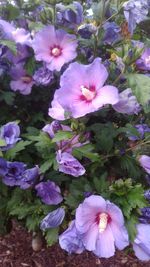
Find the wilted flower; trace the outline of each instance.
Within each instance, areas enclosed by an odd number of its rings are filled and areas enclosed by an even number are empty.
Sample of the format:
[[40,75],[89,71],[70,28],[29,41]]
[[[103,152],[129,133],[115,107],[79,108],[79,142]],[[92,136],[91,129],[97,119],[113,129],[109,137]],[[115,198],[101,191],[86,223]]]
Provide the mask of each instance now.
[[150,129],[147,124],[139,124],[135,125],[136,130],[137,128],[138,133],[137,137],[136,135],[132,136],[130,136],[128,137],[130,141],[131,140],[134,141],[142,139],[144,139],[145,135],[145,133],[150,132]]
[[59,243],[61,248],[65,250],[69,253],[75,253],[79,254],[83,252],[84,251],[84,247],[82,241],[82,239],[78,233],[76,228],[75,225],[75,221],[72,221],[69,226],[68,229],[59,236]]
[[45,204],[50,205],[56,205],[60,203],[61,201],[62,203],[63,198],[62,198],[60,189],[54,182],[48,181],[46,182],[42,182],[36,185],[35,188],[37,190],[37,194]]
[[146,48],[139,59],[136,61],[136,65],[138,69],[145,71],[150,71],[150,48]]
[[125,90],[119,94],[119,102],[114,105],[113,106],[113,107],[116,111],[121,113],[130,115],[134,114],[138,114],[141,109],[139,103],[137,101],[136,97],[132,94],[132,90],[129,88]]
[[13,24],[8,22],[4,20],[0,20],[0,26],[3,27],[3,30],[5,34],[5,38],[8,39],[10,39],[16,42],[17,43],[19,43],[25,45],[31,46],[31,38],[30,33],[25,30],[26,29],[20,28],[15,28]]
[[5,161],[4,159],[0,159],[0,176],[2,176],[2,179],[3,183],[9,186],[18,186],[23,189],[26,189],[30,187],[34,184],[36,180],[38,175],[39,175],[39,171],[38,167],[30,168],[32,169],[27,169],[27,165],[21,162],[13,162]]
[[58,103],[63,107],[65,111],[71,113],[72,117],[76,118],[81,117],[89,113],[96,111],[102,107],[107,104],[115,104],[119,101],[119,97],[117,88],[113,86],[108,85],[104,86],[103,85],[106,80],[108,76],[108,72],[103,64],[101,64],[101,59],[96,58],[92,64],[88,65],[83,65],[76,62],[69,65],[67,69],[61,77],[60,84],[61,88],[55,92],[54,99],[57,99]]
[[15,122],[10,122],[6,124],[1,127],[0,132],[0,139],[5,140],[3,141],[7,144],[4,146],[0,147],[1,150],[4,151],[5,151],[11,148],[20,140],[19,135],[20,137],[20,129],[17,123]]
[[10,86],[13,91],[19,91],[21,94],[26,95],[30,94],[32,89],[32,87],[34,84],[33,78],[29,75],[26,73],[25,69],[24,69],[22,64],[17,64],[16,66],[11,68],[10,74],[13,80],[10,82]]
[[120,209],[114,204],[108,201],[109,200],[105,201],[101,196],[96,195],[92,195],[84,200],[84,202],[80,204],[76,211],[76,216],[75,223],[78,233],[82,236],[82,240],[83,244],[87,250],[92,251],[99,257],[103,257],[108,258],[114,255],[115,251],[115,246],[120,250],[124,249],[129,244],[127,231],[124,225],[124,220],[123,215]]
[[96,33],[97,29],[97,28],[94,24],[90,23],[88,24],[80,24],[82,25],[78,27],[78,32],[82,38],[88,39],[90,38],[92,34]]
[[77,43],[75,35],[72,35],[67,33],[63,30],[55,30],[54,26],[46,26],[37,33],[36,34],[33,41],[32,46],[34,50],[36,60],[45,62],[48,69],[52,71],[55,70],[60,71],[61,67],[66,63],[70,62],[71,61],[76,57],[77,53],[76,54]]
[[137,228],[137,235],[134,241],[133,245],[133,249],[135,253],[135,254],[139,259],[143,261],[147,261],[150,260],[150,225],[148,224],[138,224],[136,228]]
[[65,214],[65,212],[63,208],[59,208],[49,213],[42,221],[40,225],[41,230],[45,230],[51,228],[55,228],[59,226],[62,222],[64,218]]
[[150,157],[146,155],[141,155],[143,156],[140,156],[139,160],[140,164],[145,170],[149,175],[150,173]]
[[76,177],[83,175],[85,172],[85,168],[81,165],[79,161],[70,154],[66,152],[61,152],[61,150],[59,150],[56,155],[56,159],[59,167],[59,171],[73,176]]
[[74,1],[71,6],[73,7],[71,9],[69,5],[67,9],[67,6],[60,3],[56,5],[57,17],[56,15],[57,23],[66,27],[73,28],[74,28],[78,25],[82,23],[83,19],[83,9],[82,5],[78,2]]
[[35,72],[33,76],[33,80],[35,81],[36,85],[42,85],[46,86],[51,83],[51,82],[53,78],[53,72],[48,69],[44,66],[40,68],[36,71]]
[[[140,222],[146,224],[150,223],[150,207],[145,207],[140,209],[141,213],[141,215],[139,219]],[[146,196],[145,193],[144,196]]]
[[114,22],[106,22],[103,26],[103,27],[105,31],[105,32],[103,40],[104,44],[113,45],[113,44],[121,39],[121,34],[120,36],[121,28]]
[[41,129],[45,132],[49,134],[48,135],[51,137],[49,138],[54,138],[55,134],[56,133],[61,130],[62,130],[62,126],[59,121],[55,121],[57,120],[53,121],[52,123],[46,125]]
[[124,10],[124,14],[126,19],[128,23],[130,33],[133,34],[134,29],[136,28],[136,24],[138,24],[142,21],[146,19],[146,17],[148,14],[148,1],[146,0],[129,0],[123,4]]

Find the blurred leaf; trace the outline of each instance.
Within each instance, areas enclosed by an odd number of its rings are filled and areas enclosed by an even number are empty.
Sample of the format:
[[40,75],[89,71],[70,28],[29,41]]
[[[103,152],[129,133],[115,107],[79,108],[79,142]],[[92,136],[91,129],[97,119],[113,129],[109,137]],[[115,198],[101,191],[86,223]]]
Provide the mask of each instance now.
[[10,149],[6,152],[5,156],[7,160],[12,160],[16,157],[18,153],[26,148],[26,146],[28,146],[33,142],[31,141],[21,141],[17,143],[17,145],[16,143],[14,147]]
[[8,47],[13,53],[13,54],[17,55],[17,50],[16,43],[14,41],[8,40],[0,40],[0,44]]
[[47,242],[48,245],[51,246],[55,243],[57,242],[58,238],[58,230],[60,229],[56,228],[51,228],[53,229],[48,229],[45,234],[45,238]]
[[59,141],[71,139],[74,135],[74,133],[70,131],[61,131],[57,132],[52,140],[52,143],[59,142]]

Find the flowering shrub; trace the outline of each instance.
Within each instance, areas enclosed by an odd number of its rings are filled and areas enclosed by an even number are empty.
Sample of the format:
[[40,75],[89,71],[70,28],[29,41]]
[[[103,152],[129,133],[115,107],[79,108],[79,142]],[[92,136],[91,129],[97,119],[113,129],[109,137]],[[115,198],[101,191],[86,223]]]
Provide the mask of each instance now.
[[91,251],[99,257],[109,258],[114,255],[116,249],[122,250],[130,245],[138,258],[142,260],[150,260],[150,149],[150,128],[149,124],[150,104],[150,41],[149,37],[150,5],[150,0],[129,0],[73,1],[69,0],[61,1],[54,0],[36,1],[15,0],[0,2],[0,102],[1,109],[0,126],[0,233],[6,233],[10,222],[13,217],[24,223],[28,230],[34,232],[41,232],[45,237],[47,244],[51,245],[58,241],[61,247],[69,253],[81,253],[85,250]]

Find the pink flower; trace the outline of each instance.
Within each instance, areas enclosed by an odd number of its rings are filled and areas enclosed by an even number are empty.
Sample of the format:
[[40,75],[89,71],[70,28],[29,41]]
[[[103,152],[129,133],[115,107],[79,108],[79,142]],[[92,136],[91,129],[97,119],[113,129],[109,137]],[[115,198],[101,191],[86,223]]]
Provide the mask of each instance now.
[[[81,117],[89,113],[96,111],[101,108],[106,104],[110,104],[114,105],[119,101],[119,97],[118,90],[116,87],[108,85],[103,86],[108,76],[108,73],[105,67],[101,62],[101,58],[96,58],[92,64],[87,65],[83,65],[76,62],[71,64],[61,77],[60,84],[60,89],[56,90],[53,101],[57,99],[57,102],[67,113],[71,113],[72,117],[76,118]],[[53,118],[57,118],[57,112],[55,113],[53,108]]]
[[120,250],[124,249],[129,244],[127,231],[124,225],[124,220],[122,212],[119,207],[112,203],[107,200],[107,201],[100,196],[96,195],[91,196],[86,198],[83,203],[80,204],[76,211],[76,215],[75,224],[78,234],[82,236],[82,240],[83,244],[87,250],[92,251],[99,257],[103,257],[108,258],[114,255],[116,246]]
[[77,45],[77,43],[75,35],[72,35],[67,33],[63,30],[55,30],[54,26],[50,25],[45,27],[36,34],[34,38],[32,46],[34,50],[35,54],[35,58],[39,61],[43,61],[46,62],[46,65],[48,69],[52,71],[55,70],[60,71],[61,68],[64,64],[69,62],[73,60],[77,55],[76,51]]

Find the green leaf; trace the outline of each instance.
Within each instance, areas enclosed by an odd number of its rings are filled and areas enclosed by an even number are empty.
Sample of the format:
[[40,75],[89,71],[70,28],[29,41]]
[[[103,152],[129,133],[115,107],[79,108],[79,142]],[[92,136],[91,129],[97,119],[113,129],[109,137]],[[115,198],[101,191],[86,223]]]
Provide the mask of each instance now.
[[34,72],[36,67],[36,63],[34,58],[32,57],[30,58],[26,61],[25,67],[25,71],[26,69],[27,74],[32,76]]
[[8,40],[0,40],[0,44],[1,44],[8,47],[16,56],[17,54],[17,50],[16,43],[12,41]]
[[18,153],[26,148],[26,146],[28,146],[33,142],[31,141],[21,141],[19,142],[15,145],[16,146],[10,149],[6,152],[5,156],[7,160],[12,160],[16,157]]
[[59,141],[71,139],[74,135],[74,133],[69,131],[60,131],[56,133],[54,138],[52,139],[52,143],[59,142]]
[[128,73],[127,78],[129,86],[132,90],[133,93],[136,97],[138,101],[143,107],[143,108],[146,113],[150,112],[150,77],[147,76],[143,74],[129,74]]
[[55,243],[57,242],[58,238],[58,230],[60,229],[56,228],[52,228],[52,229],[47,230],[45,234],[45,238],[47,242],[48,245],[51,246]]
[[7,145],[4,139],[0,139],[0,147],[6,146]]
[[137,232],[136,227],[136,225],[138,222],[137,216],[136,218],[133,214],[128,221],[127,219],[126,225],[128,232],[130,241],[133,242],[136,236]]
[[83,158],[81,157],[84,157],[89,158],[92,162],[99,161],[100,159],[100,157],[98,153],[93,152],[94,148],[95,147],[91,144],[87,144],[80,147],[77,147],[73,149],[73,155],[78,158],[81,159]]
[[44,173],[49,170],[52,166],[54,162],[53,163],[53,159],[50,158],[50,159],[43,163],[40,168],[41,173]]

